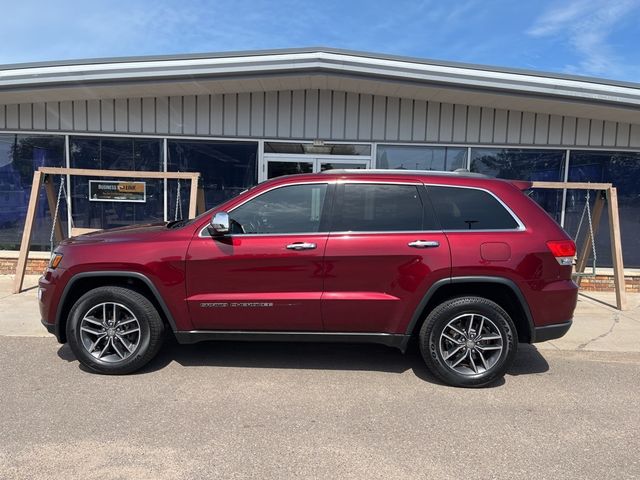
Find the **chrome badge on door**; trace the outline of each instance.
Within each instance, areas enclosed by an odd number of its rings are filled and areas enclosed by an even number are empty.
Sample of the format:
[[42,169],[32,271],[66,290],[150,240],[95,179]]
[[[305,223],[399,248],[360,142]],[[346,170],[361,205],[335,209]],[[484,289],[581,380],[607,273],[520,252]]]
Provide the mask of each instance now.
[[264,308],[272,307],[275,305],[271,302],[204,302],[199,304],[201,308]]

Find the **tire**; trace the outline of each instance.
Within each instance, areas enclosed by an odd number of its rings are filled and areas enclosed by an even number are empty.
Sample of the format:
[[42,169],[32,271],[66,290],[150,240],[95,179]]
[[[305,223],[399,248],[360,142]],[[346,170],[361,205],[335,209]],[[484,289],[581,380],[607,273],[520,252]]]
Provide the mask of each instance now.
[[420,330],[419,337],[420,350],[424,360],[431,372],[448,385],[459,387],[481,387],[486,386],[503,377],[515,358],[517,350],[517,333],[513,322],[505,310],[487,298],[468,296],[450,299],[437,306],[426,318]]
[[105,374],[126,374],[138,370],[150,361],[158,352],[163,342],[164,334],[163,322],[153,304],[143,295],[131,289],[114,286],[105,286],[91,290],[78,299],[70,311],[67,324],[67,338],[71,349],[82,365],[94,372]]

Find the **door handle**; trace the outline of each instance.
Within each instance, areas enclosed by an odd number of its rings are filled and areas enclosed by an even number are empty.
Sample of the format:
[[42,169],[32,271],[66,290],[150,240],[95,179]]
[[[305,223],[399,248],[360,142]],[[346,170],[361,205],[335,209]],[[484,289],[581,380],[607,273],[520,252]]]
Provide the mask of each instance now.
[[315,243],[303,242],[298,242],[287,245],[286,248],[292,250],[308,250],[317,248]]
[[409,247],[418,248],[432,248],[439,247],[439,242],[437,241],[415,240],[416,241],[409,242],[408,245]]

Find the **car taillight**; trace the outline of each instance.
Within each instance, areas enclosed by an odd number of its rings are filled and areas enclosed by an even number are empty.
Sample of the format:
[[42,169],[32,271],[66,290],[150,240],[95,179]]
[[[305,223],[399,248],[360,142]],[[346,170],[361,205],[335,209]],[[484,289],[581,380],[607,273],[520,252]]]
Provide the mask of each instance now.
[[550,241],[546,242],[547,246],[560,265],[567,266],[572,265],[576,252],[576,248],[575,243],[571,240],[560,240],[558,241]]

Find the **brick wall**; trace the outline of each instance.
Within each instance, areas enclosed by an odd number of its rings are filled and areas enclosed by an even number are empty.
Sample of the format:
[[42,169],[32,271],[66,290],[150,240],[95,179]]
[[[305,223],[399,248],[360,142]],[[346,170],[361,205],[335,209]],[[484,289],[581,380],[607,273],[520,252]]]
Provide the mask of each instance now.
[[[614,279],[612,275],[598,275],[594,277],[582,277],[580,280],[580,289],[587,291],[614,291]],[[627,292],[640,293],[640,276],[625,276],[625,289]]]
[[[28,259],[26,269],[26,274],[29,275],[35,274],[39,275],[44,271],[49,261],[48,259]],[[0,258],[0,274],[15,274],[17,262],[17,258]]]

